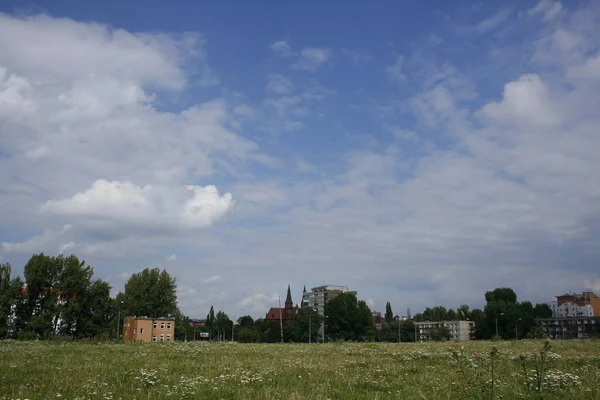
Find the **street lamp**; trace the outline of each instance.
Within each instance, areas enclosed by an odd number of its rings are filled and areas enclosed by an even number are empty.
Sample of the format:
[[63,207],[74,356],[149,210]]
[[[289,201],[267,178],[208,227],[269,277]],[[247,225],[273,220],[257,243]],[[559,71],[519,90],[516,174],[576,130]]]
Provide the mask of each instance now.
[[238,314],[234,314],[234,317],[232,323],[232,342],[234,342],[234,331],[235,319],[237,315]]
[[518,322],[522,320],[522,318],[518,318],[516,322],[515,323],[515,340],[518,340]]
[[120,320],[120,311],[121,305],[125,302],[121,301],[120,302],[118,305],[118,310],[117,327],[117,340],[119,340],[119,336]]
[[504,314],[505,313],[501,313],[496,315],[496,337],[500,336],[499,335],[498,330],[498,316],[503,316]]

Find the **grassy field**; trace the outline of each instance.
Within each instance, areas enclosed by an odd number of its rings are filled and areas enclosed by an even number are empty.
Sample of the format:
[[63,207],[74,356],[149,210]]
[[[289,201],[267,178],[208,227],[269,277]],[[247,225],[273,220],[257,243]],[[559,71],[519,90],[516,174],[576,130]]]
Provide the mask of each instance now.
[[595,400],[600,399],[600,341],[558,341],[551,343],[552,349],[543,353],[546,363],[539,380],[543,384],[541,392],[537,391],[536,365],[541,364],[543,342],[539,341],[399,344],[295,344],[181,343],[134,345],[102,343],[95,344],[73,343],[0,341],[0,399],[280,399],[491,399],[491,353],[494,346],[498,349],[494,359],[494,398],[511,399],[529,398]]

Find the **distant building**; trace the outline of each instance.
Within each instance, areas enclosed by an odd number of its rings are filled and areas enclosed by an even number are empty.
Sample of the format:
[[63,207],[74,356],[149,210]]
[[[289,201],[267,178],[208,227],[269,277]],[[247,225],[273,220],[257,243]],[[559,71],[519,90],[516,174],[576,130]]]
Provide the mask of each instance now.
[[[312,288],[310,292],[306,292],[306,287],[304,287],[301,305],[303,307],[311,307],[323,317],[325,304],[326,303],[343,293],[347,293],[357,295],[357,291],[350,291],[347,286],[326,285]],[[322,336],[324,332],[324,324],[321,324],[319,332],[319,336]]]
[[475,325],[473,321],[425,321],[423,322],[415,322],[415,326],[417,331],[418,340],[427,341],[432,339],[432,335],[435,330],[445,326],[449,331],[451,336],[451,340],[460,341],[466,341],[472,338]]
[[324,315],[324,309],[325,303],[333,299],[343,293],[348,293],[357,295],[357,291],[350,291],[347,286],[326,285],[312,288],[310,292],[307,292],[305,287],[303,292],[302,303],[301,303],[303,307],[307,306],[311,307],[322,316]]
[[291,323],[299,308],[294,307],[292,299],[291,294],[290,286],[288,285],[286,300],[285,301],[284,308],[275,307],[277,308],[270,308],[265,317],[262,321],[267,322],[283,322],[283,324],[287,324]]
[[174,340],[174,334],[175,318],[151,318],[145,317],[125,316],[123,323],[123,337],[125,342],[169,342]]
[[580,294],[567,294],[556,297],[554,301],[548,304],[552,310],[554,318],[590,317],[596,316],[600,316],[600,299],[592,292],[584,292]]
[[578,317],[558,317],[539,319],[538,320],[541,324],[543,330],[550,339],[584,339],[597,335],[597,327],[600,323],[600,319],[596,317]]
[[377,324],[381,324],[384,320],[384,319],[381,312],[376,312],[375,310],[372,314],[373,323],[377,325]]
[[189,325],[193,328],[201,328],[206,327],[206,320],[204,319],[189,319]]

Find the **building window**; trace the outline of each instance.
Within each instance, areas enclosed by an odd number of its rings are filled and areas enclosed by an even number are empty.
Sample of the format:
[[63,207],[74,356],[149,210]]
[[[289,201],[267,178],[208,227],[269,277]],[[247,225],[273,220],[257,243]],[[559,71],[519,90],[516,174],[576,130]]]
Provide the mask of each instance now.
[[135,336],[136,332],[136,328],[133,329],[133,333]]
[[171,328],[171,323],[167,323],[167,329],[170,330]]
[[160,336],[160,342],[164,342],[164,336],[166,335],[162,334]]
[[161,322],[160,328],[163,329],[165,328],[165,326],[164,322]]
[[155,321],[153,324],[153,328],[156,329],[157,328],[157,324]]
[[157,341],[157,337],[155,334],[152,338],[152,341],[155,342]]
[[143,335],[144,331],[144,329],[142,328],[140,328],[140,334]]
[[171,334],[167,334],[167,341],[171,341]]

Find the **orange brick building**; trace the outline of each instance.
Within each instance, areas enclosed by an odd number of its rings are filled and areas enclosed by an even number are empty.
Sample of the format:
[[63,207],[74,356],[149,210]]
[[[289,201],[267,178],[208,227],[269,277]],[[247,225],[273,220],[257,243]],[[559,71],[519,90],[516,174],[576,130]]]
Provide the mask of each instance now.
[[174,332],[175,318],[151,318],[145,317],[125,316],[123,323],[123,336],[124,342],[169,342],[174,340]]

